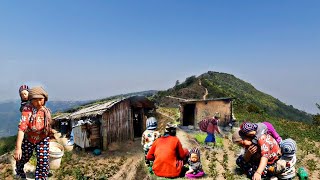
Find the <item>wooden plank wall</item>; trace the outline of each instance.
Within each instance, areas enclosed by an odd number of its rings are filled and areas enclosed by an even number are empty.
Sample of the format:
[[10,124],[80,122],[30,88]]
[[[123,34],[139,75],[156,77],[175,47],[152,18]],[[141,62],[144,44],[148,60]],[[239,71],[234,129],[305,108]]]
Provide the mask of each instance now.
[[126,140],[133,140],[133,120],[130,106],[130,102],[126,100],[119,103],[113,106],[110,110],[105,112],[102,116],[101,127],[102,125],[101,131],[103,139],[103,149],[106,150],[108,145],[109,144],[113,142],[122,142]]

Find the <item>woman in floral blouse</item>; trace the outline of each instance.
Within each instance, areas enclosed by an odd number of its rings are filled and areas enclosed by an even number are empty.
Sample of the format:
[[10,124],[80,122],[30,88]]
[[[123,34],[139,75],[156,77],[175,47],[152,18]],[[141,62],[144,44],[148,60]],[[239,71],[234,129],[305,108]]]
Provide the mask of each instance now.
[[271,135],[267,134],[262,134],[258,140],[259,141],[254,141],[254,138],[250,136],[240,136],[244,133],[240,133],[241,129],[233,134],[232,141],[237,144],[245,148],[247,152],[243,155],[240,155],[237,160],[237,165],[246,172],[249,177],[252,177],[253,180],[261,180],[261,178],[267,176],[269,166],[273,165],[278,160],[281,155],[281,151],[279,146],[277,142]]
[[14,157],[16,161],[16,171],[17,175],[21,178],[26,178],[26,175],[23,169],[24,168],[24,164],[28,162],[33,153],[34,148],[36,150],[37,162],[35,173],[35,179],[47,179],[49,170],[49,139],[51,135],[51,114],[49,109],[45,107],[45,104],[48,99],[48,95],[46,91],[41,87],[35,87],[29,90],[29,99],[31,103],[25,106],[22,111],[21,118],[18,128],[18,132],[15,152]]

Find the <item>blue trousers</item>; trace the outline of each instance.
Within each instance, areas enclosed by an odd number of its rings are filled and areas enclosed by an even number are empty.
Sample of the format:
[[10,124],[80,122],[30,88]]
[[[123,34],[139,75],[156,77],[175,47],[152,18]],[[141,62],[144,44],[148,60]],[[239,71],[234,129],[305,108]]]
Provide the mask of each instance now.
[[207,133],[207,136],[205,140],[206,144],[207,142],[211,142],[215,143],[216,142],[215,137],[215,135],[210,133]]

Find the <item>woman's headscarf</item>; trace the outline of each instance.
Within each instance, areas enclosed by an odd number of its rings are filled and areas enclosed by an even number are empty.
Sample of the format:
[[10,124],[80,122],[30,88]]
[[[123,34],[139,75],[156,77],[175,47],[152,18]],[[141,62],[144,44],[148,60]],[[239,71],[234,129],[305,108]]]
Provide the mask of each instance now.
[[282,151],[282,155],[285,157],[293,157],[295,155],[296,151],[297,148],[296,143],[293,139],[289,138],[284,140],[283,140],[280,145],[281,151]]
[[[48,94],[41,86],[38,86],[34,87],[29,90],[29,94],[28,99],[31,100],[37,98],[44,98],[45,102],[48,100]],[[44,119],[45,119],[44,123],[45,127],[45,131],[47,135],[52,135],[52,129],[51,127],[53,122],[51,117],[51,113],[50,109],[49,109],[44,106],[38,111],[43,111],[44,115]]]
[[164,132],[165,135],[168,134],[172,136],[175,136],[176,134],[176,129],[177,125],[170,122],[168,124],[167,122],[165,129],[165,134]]
[[147,119],[146,124],[146,128],[149,130],[155,130],[157,127],[157,119],[153,117],[151,117]]
[[252,131],[256,131],[258,127],[258,125],[254,123],[246,122],[245,122],[241,124],[239,133],[240,135],[244,135],[244,136],[248,134],[248,133]]
[[29,90],[29,92],[28,99],[31,100],[37,98],[44,98],[46,102],[47,100],[48,102],[48,93],[40,86],[36,86],[38,87],[34,87]]

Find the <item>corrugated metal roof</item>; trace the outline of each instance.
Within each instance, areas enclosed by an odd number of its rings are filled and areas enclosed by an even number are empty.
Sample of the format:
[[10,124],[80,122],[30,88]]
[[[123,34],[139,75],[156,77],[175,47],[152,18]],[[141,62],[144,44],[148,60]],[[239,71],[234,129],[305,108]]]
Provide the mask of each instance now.
[[72,113],[62,113],[58,115],[53,118],[55,120],[68,119],[69,119],[69,115]]
[[114,105],[122,101],[124,99],[116,99],[109,101],[105,103],[101,104],[94,105],[86,108],[81,109],[69,115],[71,119],[76,119],[85,116],[91,116],[102,115],[105,111],[109,109]]
[[[106,111],[109,109],[110,109],[116,104],[124,100],[129,99],[130,99],[131,103],[135,104],[135,102],[138,102],[149,101],[146,97],[142,96],[132,96],[130,97],[129,97],[113,99],[101,104],[96,104],[89,107],[84,108],[72,113],[64,113],[55,117],[56,118],[52,118],[56,120],[65,119],[79,119],[83,117],[94,116],[101,115]],[[151,105],[146,102],[142,104],[144,105],[143,106],[154,108],[154,104],[152,103]]]

